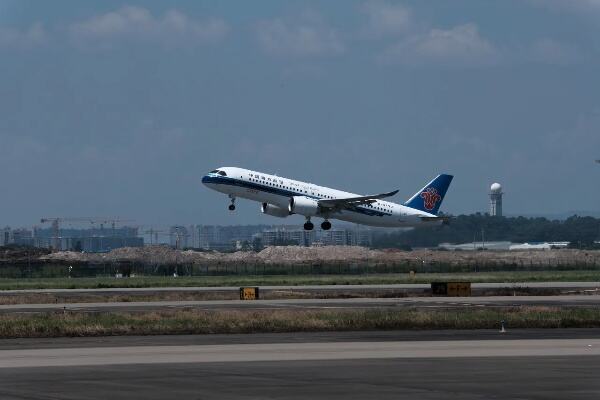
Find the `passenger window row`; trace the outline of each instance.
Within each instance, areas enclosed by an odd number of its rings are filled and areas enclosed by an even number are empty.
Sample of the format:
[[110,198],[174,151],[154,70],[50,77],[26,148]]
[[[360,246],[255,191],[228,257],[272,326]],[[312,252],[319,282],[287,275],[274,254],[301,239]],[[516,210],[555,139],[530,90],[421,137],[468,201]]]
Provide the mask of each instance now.
[[392,207],[386,205],[382,207],[383,206],[374,206],[371,204],[366,205],[370,208],[386,212],[392,212]]
[[[270,181],[266,179],[263,176],[262,180],[250,177],[249,181],[258,183],[270,186],[277,187],[285,189],[294,191],[302,194],[302,190],[294,187],[288,186],[282,184],[276,183],[278,181]],[[306,189],[303,193],[307,193]]]

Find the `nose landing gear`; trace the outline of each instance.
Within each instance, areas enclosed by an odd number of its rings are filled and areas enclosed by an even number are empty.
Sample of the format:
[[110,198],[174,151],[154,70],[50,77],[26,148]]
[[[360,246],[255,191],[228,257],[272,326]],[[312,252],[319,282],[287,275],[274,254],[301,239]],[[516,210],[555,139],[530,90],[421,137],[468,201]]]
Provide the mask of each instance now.
[[231,195],[230,194],[231,203],[228,207],[228,208],[230,211],[234,211],[236,209],[235,204],[235,197]]

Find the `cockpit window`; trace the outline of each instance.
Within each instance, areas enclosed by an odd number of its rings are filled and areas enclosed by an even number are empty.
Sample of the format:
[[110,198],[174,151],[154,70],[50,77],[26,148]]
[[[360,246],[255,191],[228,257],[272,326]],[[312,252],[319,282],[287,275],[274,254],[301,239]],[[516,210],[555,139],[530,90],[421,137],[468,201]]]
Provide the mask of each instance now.
[[218,171],[217,173],[222,176],[227,176],[227,174],[223,171]]
[[220,171],[218,170],[213,170],[208,173],[217,173]]

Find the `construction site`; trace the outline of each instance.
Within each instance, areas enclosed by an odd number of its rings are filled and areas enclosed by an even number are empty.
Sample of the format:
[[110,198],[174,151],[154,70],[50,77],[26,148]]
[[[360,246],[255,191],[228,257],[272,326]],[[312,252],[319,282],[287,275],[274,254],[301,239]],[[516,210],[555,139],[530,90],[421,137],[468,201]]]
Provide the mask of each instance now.
[[139,237],[139,228],[130,224],[134,221],[115,217],[45,217],[40,219],[40,225],[34,225],[31,229],[27,228],[12,229],[8,226],[1,229],[1,245],[6,246],[12,245],[46,249],[53,251],[69,250],[83,252],[104,252],[123,247],[138,247],[144,245],[143,238]]
[[165,245],[152,245],[143,247],[123,247],[103,253],[92,253],[69,251],[51,252],[47,249],[19,249],[5,250],[0,256],[0,278],[122,277],[141,276],[202,276],[225,275],[341,275],[432,273],[477,273],[506,271],[600,271],[600,251],[590,251],[571,249],[560,249],[540,251],[499,251],[455,252],[435,250],[378,250],[352,246],[307,247],[297,246],[279,246],[267,247],[260,251],[240,251],[223,253],[214,251],[181,250]]
[[[481,242],[457,244],[437,243],[442,240],[458,240],[470,236],[462,227],[474,224],[484,226],[492,238],[507,239],[498,235],[505,231],[514,232],[513,237],[533,238],[540,237],[531,224],[541,224],[541,232],[551,231],[537,219],[519,229],[520,220],[503,219],[507,227],[494,231],[498,223],[493,216],[483,218],[476,216],[458,217],[451,226],[436,231],[428,230],[428,237],[437,237],[438,242],[432,241],[430,246],[413,249],[404,245],[406,238],[421,239],[418,231],[383,233],[353,226],[343,226],[327,231],[305,231],[301,227],[290,225],[271,226],[267,225],[225,226],[201,225],[174,225],[168,228],[138,225],[133,220],[119,217],[45,217],[31,229],[3,229],[3,245],[0,255],[0,277],[10,278],[57,277],[201,275],[340,274],[431,272],[443,273],[454,272],[576,270],[596,270],[600,268],[600,250],[594,250],[594,243],[584,249],[571,245],[569,241],[553,242],[512,243],[508,241],[484,241],[482,227]],[[591,241],[597,237],[597,219],[572,219],[551,229],[558,234],[550,239],[566,237],[576,241],[583,231]]]

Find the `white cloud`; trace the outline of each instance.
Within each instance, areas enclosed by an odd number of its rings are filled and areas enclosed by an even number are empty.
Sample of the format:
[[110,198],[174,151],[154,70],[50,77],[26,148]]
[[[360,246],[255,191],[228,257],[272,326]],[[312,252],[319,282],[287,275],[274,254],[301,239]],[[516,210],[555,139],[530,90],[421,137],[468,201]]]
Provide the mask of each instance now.
[[498,51],[494,45],[480,35],[476,24],[469,23],[446,30],[440,29],[432,29],[425,34],[411,36],[390,47],[381,55],[380,60],[387,63],[395,63],[407,65],[419,65],[428,64],[450,66],[488,65],[497,62],[500,56]]
[[0,27],[0,47],[28,47],[42,44],[46,41],[47,37],[46,31],[41,23],[37,23],[23,31],[11,28],[6,28]]
[[213,43],[219,41],[229,33],[229,27],[225,21],[217,18],[210,18],[202,21],[193,19],[176,10],[172,10],[159,17],[155,17],[146,8],[126,6],[117,10],[93,17],[87,20],[73,24],[70,28],[70,34],[76,41],[83,41],[92,39],[99,40],[106,40],[126,37],[136,39],[167,43]]
[[335,30],[316,20],[307,20],[295,24],[289,23],[277,17],[276,19],[260,22],[257,27],[257,36],[260,46],[269,53],[284,55],[300,56],[333,55],[343,53],[345,49],[344,45],[338,34]]
[[369,1],[363,5],[363,11],[367,16],[368,20],[366,29],[366,33],[373,36],[381,36],[397,34],[405,32],[410,28],[412,24],[411,20],[412,14],[408,8],[400,4],[392,4],[381,1]]

